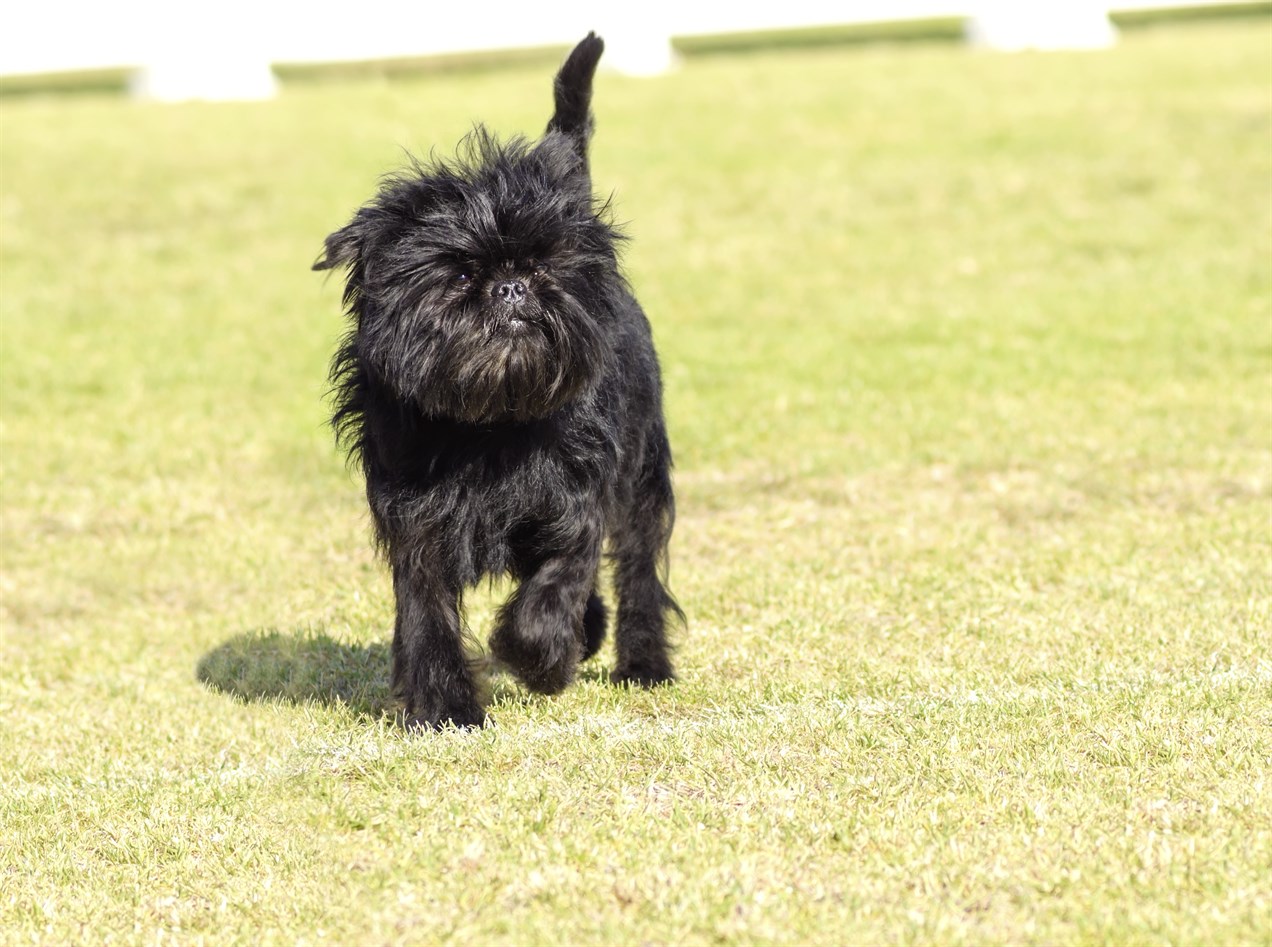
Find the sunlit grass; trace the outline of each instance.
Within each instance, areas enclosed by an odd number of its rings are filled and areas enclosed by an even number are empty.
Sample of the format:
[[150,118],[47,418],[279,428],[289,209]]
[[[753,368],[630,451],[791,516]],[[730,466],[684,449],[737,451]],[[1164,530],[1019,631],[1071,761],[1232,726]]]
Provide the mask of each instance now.
[[[664,366],[681,501],[671,578],[689,617],[674,690],[636,694],[609,688],[597,661],[566,695],[543,701],[495,678],[489,730],[405,738],[387,715],[388,580],[370,548],[364,501],[324,428],[325,364],[340,328],[338,286],[308,271],[321,243],[409,149],[448,148],[477,117],[504,133],[542,127],[550,88],[542,70],[294,87],[272,104],[152,107],[95,97],[0,102],[0,472],[3,488],[0,692],[0,941],[273,942],[1265,942],[1272,937],[1272,263],[1272,100],[1267,20],[1232,25],[1137,32],[1110,54],[994,57],[951,47],[819,49],[697,59],[658,81],[600,77],[594,173],[633,235],[627,269],[653,320]],[[495,597],[474,595],[469,620],[481,640]]]

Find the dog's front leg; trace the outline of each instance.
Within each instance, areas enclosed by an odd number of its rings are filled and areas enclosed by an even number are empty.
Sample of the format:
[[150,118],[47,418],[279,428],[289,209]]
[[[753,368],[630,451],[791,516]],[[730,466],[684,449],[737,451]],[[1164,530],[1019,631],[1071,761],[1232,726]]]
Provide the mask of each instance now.
[[449,722],[458,727],[481,726],[486,716],[478,700],[473,673],[463,647],[459,607],[459,587],[422,563],[419,555],[395,557],[393,574],[397,611],[393,645],[392,683],[395,692],[404,705],[406,727],[411,728],[438,728]]
[[551,552],[542,553],[530,560],[517,590],[500,611],[489,644],[495,657],[511,669],[529,690],[546,694],[558,693],[573,680],[587,636],[583,626],[585,609],[594,587],[601,556],[602,531],[600,515],[578,523],[570,539]]

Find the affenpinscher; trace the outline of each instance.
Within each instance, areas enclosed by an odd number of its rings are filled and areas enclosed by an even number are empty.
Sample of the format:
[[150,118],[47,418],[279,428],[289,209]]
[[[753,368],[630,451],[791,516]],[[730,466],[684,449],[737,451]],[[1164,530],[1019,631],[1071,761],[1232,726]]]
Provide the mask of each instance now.
[[593,126],[590,86],[604,43],[591,33],[570,53],[555,79],[555,111],[541,140],[500,142],[478,125],[454,161],[419,162],[385,180],[376,197],[327,240],[314,269],[348,267],[344,299],[353,326],[333,359],[334,425],[342,443],[363,471],[378,542],[392,568],[396,600],[392,680],[409,726],[480,725],[485,718],[462,642],[462,593],[485,577],[511,575],[519,586],[499,612],[489,644],[494,656],[534,692],[553,694],[572,682],[579,662],[597,653],[605,634],[606,610],[596,588],[604,541],[608,542],[618,600],[615,682],[651,686],[673,680],[665,624],[678,609],[660,577],[673,524],[671,457],[662,411],[660,374],[648,322],[617,266],[618,233],[592,192],[586,151]]

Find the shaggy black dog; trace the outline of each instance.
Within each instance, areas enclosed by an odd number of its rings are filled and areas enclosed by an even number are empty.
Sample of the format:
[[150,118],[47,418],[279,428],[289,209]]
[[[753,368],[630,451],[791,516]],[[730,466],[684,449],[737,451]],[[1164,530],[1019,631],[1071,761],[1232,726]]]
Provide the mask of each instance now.
[[555,112],[541,141],[499,143],[479,125],[454,162],[419,163],[385,180],[376,197],[328,239],[315,269],[348,267],[345,301],[353,325],[332,364],[337,435],[363,471],[378,541],[392,568],[397,608],[391,675],[409,726],[480,725],[485,718],[462,642],[462,591],[489,576],[512,575],[519,586],[500,611],[489,643],[494,656],[534,692],[553,694],[572,682],[578,663],[596,653],[605,636],[606,610],[596,588],[604,540],[615,564],[617,665],[610,680],[650,687],[674,679],[664,625],[679,610],[660,579],[673,522],[671,458],[662,412],[659,369],[647,320],[618,269],[616,249],[622,238],[592,195],[587,156],[592,78],[604,43],[591,33],[570,54],[555,79]]

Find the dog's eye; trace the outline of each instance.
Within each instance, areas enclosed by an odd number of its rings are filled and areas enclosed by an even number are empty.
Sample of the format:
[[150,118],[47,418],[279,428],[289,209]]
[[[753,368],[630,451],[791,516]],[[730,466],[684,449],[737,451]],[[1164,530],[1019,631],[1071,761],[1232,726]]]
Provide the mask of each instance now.
[[454,278],[454,282],[459,285],[463,285],[471,281],[471,275],[466,272],[459,272]]
[[544,262],[535,262],[532,267],[532,272],[536,275],[543,276],[550,270],[548,264]]

